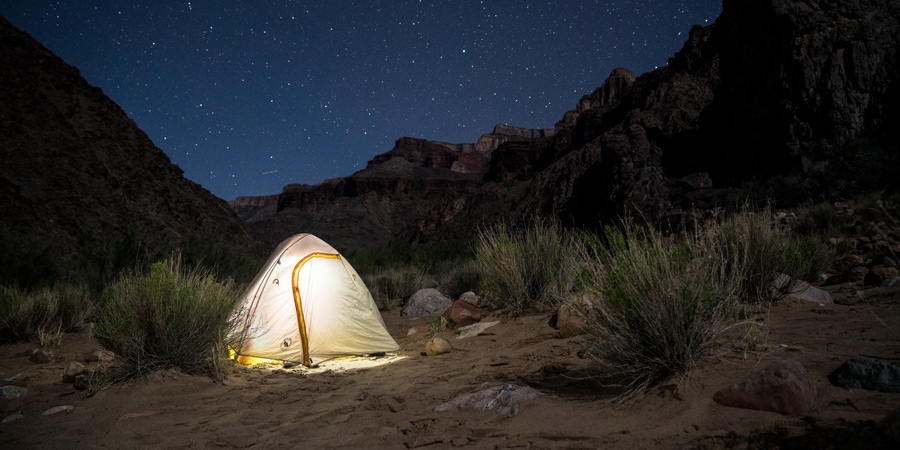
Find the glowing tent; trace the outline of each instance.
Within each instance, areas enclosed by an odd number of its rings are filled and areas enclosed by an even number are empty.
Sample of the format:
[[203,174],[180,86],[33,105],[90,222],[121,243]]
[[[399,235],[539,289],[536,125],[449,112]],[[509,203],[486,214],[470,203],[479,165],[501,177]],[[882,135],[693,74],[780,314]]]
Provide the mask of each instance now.
[[262,362],[293,362],[311,366],[313,357],[317,361],[342,356],[371,354],[398,350],[398,345],[388,333],[380,313],[370,293],[362,280],[349,263],[330,245],[310,234],[297,234],[279,244],[245,292],[235,309],[229,341],[237,361],[243,364],[252,364]]

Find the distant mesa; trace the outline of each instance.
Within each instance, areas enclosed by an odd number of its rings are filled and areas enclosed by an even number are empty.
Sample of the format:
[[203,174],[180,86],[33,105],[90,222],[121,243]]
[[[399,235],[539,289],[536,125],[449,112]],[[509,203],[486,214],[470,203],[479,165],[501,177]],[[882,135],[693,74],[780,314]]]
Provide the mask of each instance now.
[[502,143],[513,141],[521,141],[549,137],[556,132],[552,129],[530,129],[501,124],[494,126],[493,132],[483,135],[473,144],[469,143],[455,144],[409,137],[403,137],[397,140],[393,149],[387,152],[378,155],[368,162],[367,169],[393,158],[403,158],[415,166],[436,169],[448,169],[456,172],[482,174],[486,173],[489,167],[491,155]]

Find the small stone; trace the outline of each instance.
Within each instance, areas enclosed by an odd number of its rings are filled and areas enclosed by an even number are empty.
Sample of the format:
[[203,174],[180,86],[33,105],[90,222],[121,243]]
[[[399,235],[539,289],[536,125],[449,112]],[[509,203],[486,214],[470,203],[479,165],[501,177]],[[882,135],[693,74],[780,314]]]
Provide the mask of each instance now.
[[463,300],[473,305],[479,306],[480,299],[473,291],[468,291],[460,295],[459,300]]
[[442,354],[449,353],[453,349],[451,344],[447,340],[442,338],[436,337],[426,342],[425,347],[425,351],[427,356],[436,356]]
[[24,419],[25,417],[24,415],[19,413],[15,413],[10,415],[3,418],[1,423],[6,423],[21,419]]
[[583,312],[591,308],[591,303],[587,298],[569,299],[561,305],[557,313],[556,327],[559,331],[561,338],[568,338],[581,335],[587,331],[587,327],[583,319]]
[[74,328],[71,332],[77,336],[86,338],[93,336],[93,331],[96,324],[92,322],[87,322],[89,323],[84,323]]
[[53,352],[48,350],[37,350],[29,357],[29,361],[36,364],[42,364],[51,362],[53,359]]
[[63,412],[69,413],[73,411],[74,407],[73,405],[62,405],[60,406],[52,407],[42,413],[42,415],[46,416],[53,415],[58,413]]
[[457,331],[458,335],[456,339],[463,339],[471,337],[476,336],[482,333],[488,328],[498,324],[500,321],[493,321],[491,322],[482,322],[459,328]]
[[68,383],[73,383],[78,375],[85,373],[86,370],[84,365],[78,362],[74,361],[69,361],[64,370],[63,378],[63,382]]
[[417,325],[412,327],[408,330],[407,335],[408,336],[419,334],[427,334],[430,328],[428,325]]
[[836,386],[850,388],[871,390],[883,392],[900,393],[900,363],[873,358],[851,358],[828,375],[829,381]]
[[7,399],[13,399],[22,397],[28,394],[28,390],[24,387],[9,385],[0,386],[0,397]]
[[87,354],[85,360],[88,362],[111,362],[115,360],[116,356],[113,352],[105,349],[95,349]]
[[88,387],[88,375],[84,373],[74,376],[73,387],[78,390],[86,390]]

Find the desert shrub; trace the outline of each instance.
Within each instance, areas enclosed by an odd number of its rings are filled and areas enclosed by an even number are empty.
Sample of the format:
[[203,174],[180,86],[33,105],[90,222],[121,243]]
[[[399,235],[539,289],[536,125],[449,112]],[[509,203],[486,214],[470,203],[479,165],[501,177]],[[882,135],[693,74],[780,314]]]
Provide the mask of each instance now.
[[436,287],[437,283],[420,267],[405,266],[393,268],[384,268],[364,277],[366,284],[377,304],[384,309],[392,309],[402,305],[404,301],[420,289],[432,287]]
[[186,268],[177,255],[151,265],[147,273],[132,272],[124,275],[116,282],[103,291],[95,333],[101,344],[119,355],[130,376],[139,376],[158,369],[177,368],[188,373],[202,373],[219,379],[224,373],[222,362],[227,355],[227,347],[224,338],[230,314],[241,292],[231,279],[219,281],[210,270],[202,267]]
[[791,280],[813,276],[829,257],[826,247],[813,237],[798,237],[775,225],[769,208],[756,212],[746,210],[722,219],[683,227],[683,231],[667,235],[649,226],[639,226],[626,222],[622,228],[606,227],[602,236],[586,235],[585,260],[592,261],[579,278],[592,298],[590,306],[582,311],[588,325],[588,352],[605,375],[623,380],[623,399],[639,394],[652,384],[678,373],[682,373],[706,356],[715,339],[732,321],[742,304],[765,304],[785,295],[794,284]]
[[54,342],[64,332],[71,331],[84,323],[94,313],[95,303],[91,292],[83,286],[58,283],[52,287],[48,287],[27,291],[14,287],[0,286],[0,343],[5,343],[37,339],[42,343],[51,342],[46,339],[52,335]]
[[582,311],[588,327],[588,353],[605,376],[619,380],[623,386],[622,400],[641,393],[652,384],[689,369],[704,356],[718,335],[730,321],[740,286],[733,271],[729,271],[720,247],[707,245],[700,233],[686,233],[670,238],[652,227],[627,224],[623,228],[607,227],[601,237],[591,239],[590,254],[584,257],[593,261],[580,277],[592,299],[590,306]]
[[435,271],[440,290],[454,299],[458,298],[462,294],[469,291],[478,291],[482,281],[482,275],[475,263],[472,259],[461,261],[456,261],[451,265],[446,264],[441,268]]
[[774,226],[770,207],[755,212],[746,207],[741,211],[704,227],[703,238],[707,246],[720,247],[728,271],[742,275],[740,298],[742,302],[750,304],[775,302],[792,290],[796,280],[811,279],[828,264],[832,255],[818,236],[799,236],[784,227]]
[[843,219],[834,206],[826,203],[819,203],[803,209],[800,213],[797,221],[791,227],[793,231],[800,235],[805,236],[824,235],[826,236],[836,234],[840,229]]
[[575,232],[565,230],[557,221],[536,218],[523,227],[511,227],[504,224],[497,225],[478,231],[474,265],[481,274],[481,293],[490,307],[507,309],[514,314],[521,314],[531,311],[544,311],[555,310],[572,290],[580,267],[577,248],[581,243]]

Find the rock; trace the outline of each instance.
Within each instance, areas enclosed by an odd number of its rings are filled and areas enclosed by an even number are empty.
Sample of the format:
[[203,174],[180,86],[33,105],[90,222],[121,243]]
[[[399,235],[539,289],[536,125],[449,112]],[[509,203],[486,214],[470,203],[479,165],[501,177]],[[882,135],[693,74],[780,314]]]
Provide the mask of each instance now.
[[521,403],[544,396],[541,392],[533,388],[513,383],[505,385],[487,389],[477,392],[463,395],[436,407],[434,411],[439,412],[469,408],[483,411],[494,410],[499,414],[514,416],[519,412]]
[[448,353],[453,350],[452,346],[448,340],[438,337],[436,337],[426,342],[425,347],[425,352],[427,356],[435,356],[443,354]]
[[96,323],[90,322],[87,323],[84,323],[72,329],[71,332],[72,333],[79,337],[92,337],[94,328]]
[[872,390],[883,392],[900,393],[900,363],[871,358],[851,358],[828,375],[829,381],[834,385],[849,388]]
[[263,256],[268,252],[259,239],[234,213],[225,201],[189,179],[126,113],[99,89],[86,81],[79,72],[30,36],[3,19],[0,23],[0,106],[0,148],[2,152],[0,168],[0,226],[6,242],[18,242],[22,251],[4,244],[5,258],[22,259],[40,245],[41,256],[54,263],[52,273],[61,278],[101,270],[118,270],[131,265],[110,267],[109,258],[74,258],[89,249],[104,245],[125,246],[139,244],[166,254],[188,237],[216,243],[218,249]]
[[78,362],[74,361],[69,361],[65,367],[63,377],[63,382],[68,383],[74,383],[77,376],[82,374],[86,372],[86,369],[84,365]]
[[421,324],[423,325],[417,325],[412,327],[408,329],[407,336],[409,336],[419,334],[426,334],[428,333],[430,329],[429,325],[425,324]]
[[851,267],[862,266],[866,263],[863,257],[857,254],[852,253],[848,253],[839,258],[839,262],[846,267]]
[[440,314],[452,305],[452,301],[435,288],[426,288],[415,292],[409,299],[401,310],[401,315],[415,317],[422,317]]
[[792,283],[790,290],[786,295],[787,296],[804,301],[820,304],[834,304],[833,300],[828,292],[811,285],[805,281],[791,280],[789,276],[785,274],[781,274],[776,277],[772,284],[772,289],[777,290],[782,286],[788,286],[788,283]]
[[6,423],[25,418],[25,416],[19,413],[14,413],[3,418],[0,422],[1,423]]
[[73,387],[77,390],[84,390],[88,388],[88,375],[85,373],[74,376]]
[[463,327],[459,328],[457,331],[458,334],[456,339],[463,339],[471,337],[478,335],[482,333],[488,328],[493,326],[499,323],[499,321],[493,321],[491,322],[478,323]]
[[880,428],[889,436],[896,441],[900,443],[900,408],[898,408],[884,418],[880,424]]
[[52,407],[42,413],[42,415],[46,416],[53,415],[58,413],[63,412],[69,413],[73,411],[74,407],[73,405],[62,405],[60,406]]
[[478,306],[481,300],[473,291],[468,291],[460,295],[459,300],[463,300],[473,305]]
[[114,352],[104,349],[95,349],[87,354],[85,360],[88,362],[111,362],[115,360],[116,356]]
[[570,299],[563,303],[557,312],[555,326],[559,331],[560,336],[564,338],[568,338],[581,335],[586,332],[586,325],[583,319],[583,315],[578,311],[590,307],[589,301],[585,298],[580,298],[576,299]]
[[0,395],[5,399],[13,399],[22,397],[28,394],[28,390],[24,387],[9,385],[0,386]]
[[54,355],[51,350],[37,350],[29,357],[29,361],[30,361],[36,364],[43,364],[48,363],[52,361]]
[[863,284],[869,286],[879,286],[884,285],[885,282],[899,275],[897,267],[889,267],[882,265],[878,265],[870,268],[864,277]]
[[681,183],[692,189],[707,189],[713,187],[713,183],[708,173],[704,172],[696,172],[691,174],[680,179],[679,180]]
[[853,283],[863,281],[868,271],[868,268],[864,266],[856,266],[843,273],[834,275],[827,278],[823,285],[833,285],[847,283]]
[[160,409],[150,409],[148,410],[144,410],[132,413],[128,413],[121,416],[118,420],[125,420],[134,418],[138,418],[161,414],[165,412],[164,410]]
[[723,405],[751,409],[777,412],[784,415],[801,416],[808,414],[813,408],[817,391],[815,383],[799,361],[786,359],[778,361],[757,372],[752,373],[730,386],[715,393],[713,399]]
[[482,318],[484,314],[484,310],[464,300],[455,300],[452,304],[442,315],[445,318],[456,328],[470,325],[479,322]]

